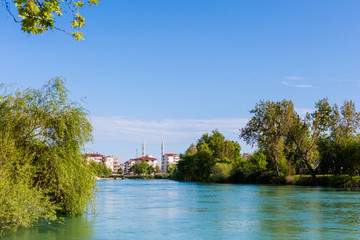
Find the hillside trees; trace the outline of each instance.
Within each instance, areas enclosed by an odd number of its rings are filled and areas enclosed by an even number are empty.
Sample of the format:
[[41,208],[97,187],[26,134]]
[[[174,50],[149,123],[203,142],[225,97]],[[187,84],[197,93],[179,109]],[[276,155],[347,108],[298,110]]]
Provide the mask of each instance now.
[[[80,214],[87,210],[91,205],[93,197],[93,190],[96,186],[96,181],[90,168],[84,159],[82,152],[85,143],[92,140],[92,127],[88,118],[88,113],[81,105],[68,99],[68,91],[64,85],[64,79],[56,78],[51,80],[40,89],[27,89],[22,91],[18,90],[13,93],[7,93],[3,87],[0,105],[0,167],[2,171],[0,178],[0,202],[8,202],[9,205],[0,204],[0,225],[5,226],[27,226],[42,217],[54,218],[54,212],[68,214]],[[16,204],[17,199],[24,200],[23,204]],[[17,205],[18,211],[13,209],[10,205]],[[11,191],[12,186],[20,186],[19,190],[15,188]],[[19,222],[19,213],[23,214]],[[8,195],[9,191],[14,194]],[[35,214],[30,214],[33,210]]]
[[[21,24],[21,30],[29,34],[41,34],[45,31],[52,29],[60,30],[72,36],[77,40],[83,39],[83,33],[79,32],[82,27],[85,26],[85,18],[80,13],[81,8],[86,5],[91,6],[99,3],[99,0],[61,0],[4,0],[6,9],[16,22]],[[71,35],[67,31],[56,26],[55,17],[61,17],[64,13],[71,18],[71,26],[74,30]],[[13,9],[11,2],[15,5],[16,10]],[[17,15],[13,13],[17,11]]]

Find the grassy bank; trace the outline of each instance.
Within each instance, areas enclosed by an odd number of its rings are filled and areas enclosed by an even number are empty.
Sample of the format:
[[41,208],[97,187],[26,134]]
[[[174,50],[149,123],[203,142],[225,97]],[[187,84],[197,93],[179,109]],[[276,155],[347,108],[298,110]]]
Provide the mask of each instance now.
[[264,184],[271,184],[290,185],[313,186],[317,185],[318,186],[340,187],[351,188],[355,188],[360,187],[360,176],[354,176],[352,177],[348,175],[317,175],[316,178],[317,184],[314,184],[313,179],[311,175],[294,175],[290,176],[282,175],[278,176],[275,172],[267,172],[260,175],[241,179],[239,183]]

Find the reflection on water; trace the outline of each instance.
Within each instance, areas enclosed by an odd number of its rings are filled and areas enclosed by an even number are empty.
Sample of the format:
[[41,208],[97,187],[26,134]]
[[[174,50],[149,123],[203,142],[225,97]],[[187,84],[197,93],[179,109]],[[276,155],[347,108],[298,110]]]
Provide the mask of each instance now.
[[164,180],[106,180],[98,182],[99,195],[96,201],[97,215],[88,214],[84,216],[72,218],[67,218],[64,224],[41,225],[6,237],[3,239],[129,239],[133,238],[146,239],[285,239],[292,238],[296,239],[347,238],[360,239],[360,193],[355,191],[349,191],[331,188],[304,187],[290,186],[273,186],[218,184],[186,183]]
[[0,239],[8,240],[12,239],[31,240],[40,240],[44,239],[49,240],[54,240],[77,239],[93,239],[94,233],[93,228],[94,220],[95,220],[94,216],[78,216],[76,217],[67,217],[60,221],[54,222],[50,224],[46,223],[41,223],[34,227],[29,229],[24,230],[20,230],[14,234],[7,235]]

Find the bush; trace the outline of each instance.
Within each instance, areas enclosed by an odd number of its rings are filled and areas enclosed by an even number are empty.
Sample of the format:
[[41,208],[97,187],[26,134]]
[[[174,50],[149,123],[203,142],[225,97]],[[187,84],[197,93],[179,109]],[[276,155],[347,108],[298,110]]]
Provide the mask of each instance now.
[[210,181],[221,183],[226,182],[228,182],[230,177],[231,177],[232,168],[233,168],[231,164],[223,163],[216,163],[214,167],[213,166],[212,171],[209,178],[210,178]]
[[285,184],[286,182],[286,177],[283,175],[278,176],[276,171],[266,171],[268,172],[263,172],[258,178],[258,179],[257,183],[262,184]]

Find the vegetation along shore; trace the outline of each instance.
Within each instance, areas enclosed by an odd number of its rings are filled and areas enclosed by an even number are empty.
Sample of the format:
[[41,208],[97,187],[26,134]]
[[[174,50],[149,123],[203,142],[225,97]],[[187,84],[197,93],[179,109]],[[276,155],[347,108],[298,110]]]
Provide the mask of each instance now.
[[168,172],[171,179],[186,181],[215,182],[244,183],[264,183],[337,186],[360,186],[359,176],[360,170],[360,138],[359,133],[360,113],[356,111],[355,103],[351,101],[345,101],[341,107],[337,105],[331,106],[326,98],[315,103],[315,111],[302,117],[295,111],[292,101],[284,100],[279,102],[267,101],[260,101],[251,111],[252,117],[244,128],[240,129],[239,137],[243,139],[249,144],[257,146],[257,150],[246,158],[240,155],[240,145],[236,142],[227,140],[219,131],[215,130],[210,134],[204,134],[196,143],[191,145],[182,156],[177,166],[173,166]]

